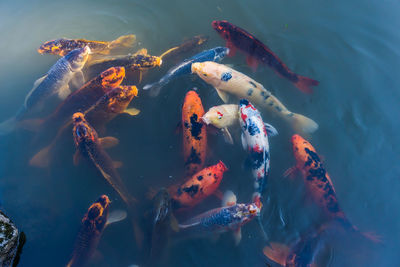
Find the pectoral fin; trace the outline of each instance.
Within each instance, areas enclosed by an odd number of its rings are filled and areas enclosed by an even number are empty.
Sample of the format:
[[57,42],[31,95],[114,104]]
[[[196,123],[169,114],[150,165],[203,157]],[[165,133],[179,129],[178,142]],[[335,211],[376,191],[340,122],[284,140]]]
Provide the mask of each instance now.
[[106,224],[107,225],[124,220],[127,216],[127,212],[123,210],[115,210],[111,212],[110,211]]
[[170,223],[171,229],[175,232],[179,232],[179,224],[176,218],[172,213],[170,216]]
[[299,170],[298,169],[296,166],[292,166],[294,167],[291,167],[284,172],[283,176],[286,177],[294,178]]
[[120,161],[113,161],[113,167],[117,169],[117,168],[121,168],[123,165],[124,164]]
[[71,80],[71,84],[75,87],[77,88],[81,88],[84,84],[85,81],[84,76],[82,71],[76,71]]
[[102,137],[104,138],[99,138],[99,141],[101,145],[104,149],[113,147],[119,144],[119,140],[117,138],[113,137]]
[[215,88],[219,96],[225,104],[226,103],[229,101],[229,95],[225,92],[216,88]]
[[73,157],[73,163],[75,166],[79,165],[82,159],[82,156],[80,152],[78,151],[80,150],[76,150],[76,151]]
[[238,229],[233,232],[233,235],[236,247],[240,242],[242,237],[241,231],[241,228],[239,227]]
[[140,112],[140,110],[135,108],[128,108],[130,109],[126,109],[125,108],[124,113],[128,114],[132,116],[135,116],[139,114]]
[[270,137],[276,136],[278,135],[278,131],[271,125],[267,123],[264,123],[264,124],[266,128],[266,130],[268,134],[268,136],[272,136]]
[[148,55],[148,52],[146,48],[143,48],[139,50],[133,55]]
[[229,190],[227,191],[226,191],[223,197],[222,202],[222,206],[224,207],[228,206],[232,206],[236,204],[237,203],[237,199],[235,194],[231,191]]
[[227,142],[229,144],[233,145],[233,139],[228,129],[229,128],[222,128],[221,130],[224,137],[225,142]]
[[246,150],[247,150],[247,142],[245,138],[243,132],[241,135],[241,140],[243,149]]
[[63,100],[68,97],[67,96],[71,94],[71,91],[68,84],[66,84],[60,88],[58,92],[58,97],[62,100]]

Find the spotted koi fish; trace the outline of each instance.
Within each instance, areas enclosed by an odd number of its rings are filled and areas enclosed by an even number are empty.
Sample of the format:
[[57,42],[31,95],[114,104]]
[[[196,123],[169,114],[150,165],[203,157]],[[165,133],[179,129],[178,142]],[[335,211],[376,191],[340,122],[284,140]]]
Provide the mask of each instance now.
[[222,180],[224,172],[226,172],[228,169],[222,161],[220,161],[217,164],[206,168],[200,171],[194,175],[187,181],[183,184],[179,186],[173,186],[168,189],[172,197],[173,209],[182,209],[191,208],[198,204],[206,198],[212,194],[216,192]]
[[157,96],[163,86],[164,86],[174,79],[181,76],[191,74],[191,68],[192,64],[196,62],[215,61],[219,62],[229,53],[229,49],[222,47],[215,47],[217,48],[210,49],[197,54],[190,58],[185,60],[180,64],[170,69],[158,82],[151,84],[146,85],[142,88],[145,90],[151,89],[151,96]]
[[269,48],[254,36],[243,29],[228,22],[228,21],[223,20],[221,21],[213,21],[212,26],[226,42],[226,46],[230,49],[230,55],[234,55],[237,48],[238,49],[247,54],[247,63],[255,70],[259,62],[267,65],[273,69],[278,75],[290,81],[300,90],[304,93],[313,93],[311,86],[317,86],[319,82],[304,76],[299,75],[290,70],[279,58],[276,54],[272,52]]
[[118,143],[118,139],[111,137],[99,138],[97,133],[93,127],[89,125],[85,118],[84,114],[78,112],[73,114],[72,118],[73,122],[73,132],[74,142],[77,150],[74,156],[74,163],[76,166],[79,162],[81,157],[83,156],[90,160],[106,180],[119,195],[124,202],[130,207],[135,200],[128,192],[116,169],[117,165],[104,150],[104,147],[110,147]]
[[91,49],[92,53],[99,54],[109,54],[111,50],[118,48],[124,47],[129,48],[135,43],[136,39],[135,35],[124,35],[126,36],[121,36],[115,40],[110,42],[102,41],[93,41],[82,39],[70,39],[62,38],[46,42],[39,47],[38,53],[43,54],[50,54],[55,55],[64,56],[74,49],[82,48],[87,46]]
[[225,104],[223,105],[215,106],[211,108],[203,115],[202,120],[206,125],[211,125],[221,130],[227,143],[233,144],[233,140],[228,128],[236,125],[239,121],[239,109],[238,105],[234,104]]
[[261,202],[245,204],[236,203],[236,196],[229,190],[224,196],[222,207],[210,210],[194,217],[185,222],[179,226],[183,234],[189,233],[190,234],[199,235],[203,237],[208,234],[216,234],[229,231],[233,231],[236,244],[239,244],[241,239],[241,227],[249,222],[259,215],[261,208]]
[[71,92],[69,85],[70,82],[75,79],[83,84],[83,75],[81,71],[87,60],[91,49],[87,46],[83,48],[74,50],[58,60],[47,73],[46,75],[36,81],[33,87],[26,97],[24,103],[15,116],[0,124],[0,134],[6,134],[14,130],[18,122],[22,120],[27,113],[42,107],[46,101],[57,95],[59,99],[64,100]]
[[251,167],[253,176],[255,179],[254,188],[261,196],[266,186],[270,167],[270,157],[268,136],[274,136],[278,134],[274,127],[266,123],[264,123],[258,110],[246,99],[241,99],[239,106],[239,118],[242,133],[241,138],[243,147],[249,154],[248,160]]
[[209,62],[193,63],[192,66],[192,72],[197,74],[202,79],[214,87],[221,98],[226,104],[229,100],[229,94],[232,94],[239,98],[246,98],[259,108],[265,109],[272,114],[277,116],[285,121],[298,133],[312,133],[318,129],[318,124],[312,120],[302,115],[294,113],[288,110],[281,102],[259,83],[247,76],[227,66],[213,62],[207,61]]
[[125,67],[127,76],[135,81],[129,81],[135,84],[140,83],[142,78],[142,72],[153,68],[162,66],[162,61],[161,57],[149,55],[146,49],[141,49],[134,54],[115,56],[105,56],[100,59],[90,61],[87,67],[88,72],[92,75],[96,75],[100,72],[107,68],[114,66],[121,66]]
[[[118,115],[124,113],[133,116],[139,114],[140,110],[133,108],[128,108],[128,106],[132,100],[138,93],[136,86],[118,86],[105,94],[92,106],[84,111],[85,116],[88,122],[94,127],[102,132],[105,132],[105,125],[112,120]],[[32,166],[44,168],[48,166],[52,157],[53,149],[56,145],[63,137],[66,130],[70,128],[71,122],[69,121],[60,128],[59,127],[57,135],[53,139],[50,144],[42,149],[36,154],[32,158],[28,163]]]
[[[321,209],[328,219],[332,220],[336,220],[342,224],[344,228],[354,232],[360,233],[359,229],[356,226],[352,225],[339,205],[334,187],[331,179],[329,175],[326,171],[314,147],[309,142],[299,135],[296,134],[292,136],[291,140],[293,147],[293,151],[296,161],[296,165],[285,172],[285,176],[292,176],[297,171],[301,173],[308,193],[314,201]],[[369,233],[361,233],[367,238],[376,242],[379,242],[379,238],[373,234]]]
[[187,92],[182,109],[182,118],[183,140],[183,148],[185,171],[186,176],[190,176],[202,169],[205,163],[207,148],[207,136],[206,129],[200,118],[204,115],[204,109],[200,97],[195,91],[192,90]]
[[126,213],[122,211],[115,212],[109,216],[109,209],[110,201],[107,195],[102,195],[98,200],[91,205],[82,220],[82,224],[76,240],[74,248],[71,259],[67,265],[69,267],[81,266],[85,266],[88,262],[95,251],[97,247],[100,240],[102,234],[104,230],[108,224],[122,220],[126,217]]

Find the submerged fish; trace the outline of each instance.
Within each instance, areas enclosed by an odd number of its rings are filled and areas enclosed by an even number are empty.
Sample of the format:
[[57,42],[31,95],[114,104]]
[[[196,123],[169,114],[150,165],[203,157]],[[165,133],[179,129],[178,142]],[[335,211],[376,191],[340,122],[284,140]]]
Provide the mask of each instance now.
[[77,150],[74,156],[74,165],[78,164],[82,156],[90,160],[106,180],[119,195],[124,202],[130,207],[135,200],[128,192],[116,169],[117,165],[104,150],[105,147],[110,147],[115,145],[118,143],[118,139],[111,137],[99,138],[94,128],[88,124],[83,113],[78,112],[73,114],[72,118],[73,122],[73,132],[74,142]]
[[226,142],[233,144],[233,140],[228,128],[235,125],[239,123],[239,106],[235,104],[222,104],[224,105],[215,106],[211,108],[203,115],[202,120],[206,125],[212,125],[217,128],[221,130],[224,136]]
[[126,217],[126,213],[122,211],[115,212],[109,216],[109,207],[110,201],[107,195],[102,195],[98,200],[91,205],[82,220],[82,224],[77,237],[71,259],[67,265],[69,267],[80,266],[85,266],[88,262],[95,251],[97,247],[104,229],[108,224],[122,220]]
[[190,176],[202,169],[205,163],[207,148],[207,134],[206,130],[200,118],[204,115],[204,109],[200,97],[195,91],[192,90],[187,92],[182,109],[182,118],[183,140],[183,148],[185,171],[186,176]]
[[245,204],[236,203],[236,196],[229,190],[224,196],[223,207],[213,209],[196,216],[181,224],[179,226],[182,233],[197,234],[203,237],[209,234],[215,234],[230,231],[234,232],[235,243],[238,244],[241,239],[241,227],[259,215],[261,207],[261,202]]
[[[133,116],[137,115],[140,111],[134,108],[128,108],[129,103],[132,101],[133,97],[137,96],[138,91],[136,86],[119,86],[113,89],[108,92],[89,108],[84,111],[87,121],[94,127],[101,130],[103,133],[106,124],[120,114],[125,113]],[[52,157],[53,150],[55,146],[63,136],[63,134],[70,126],[72,122],[67,122],[64,126],[59,129],[56,136],[49,145],[40,150],[37,154],[33,156],[29,163],[31,166],[40,167],[47,167],[49,164]]]
[[209,61],[208,62],[196,63],[192,63],[192,72],[197,74],[202,79],[213,86],[223,101],[226,102],[230,99],[228,94],[232,94],[240,98],[245,98],[247,99],[260,108],[264,108],[265,109],[289,123],[294,130],[299,133],[311,133],[318,129],[318,124],[312,120],[302,115],[291,112],[275,97],[259,83],[247,76],[227,66]]
[[130,53],[129,55],[111,56],[102,57],[101,59],[93,60],[86,66],[90,73],[96,74],[102,71],[107,68],[114,66],[121,66],[125,67],[127,72],[127,76],[139,75],[135,81],[136,83],[140,83],[142,78],[141,75],[143,71],[156,67],[160,67],[162,63],[161,57],[149,55],[146,49],[142,49],[132,55]]
[[264,123],[258,110],[246,99],[241,99],[239,106],[240,122],[242,134],[241,137],[243,147],[249,154],[248,162],[251,167],[252,173],[255,180],[254,187],[257,193],[261,196],[266,186],[270,167],[270,162],[269,143],[268,136],[278,135],[276,129],[272,126],[266,123]]
[[170,69],[158,82],[144,86],[142,89],[147,90],[151,89],[151,95],[156,96],[158,95],[162,87],[169,83],[172,80],[178,77],[189,74],[191,73],[191,69],[192,63],[198,62],[211,61],[215,61],[219,62],[229,53],[229,49],[222,47],[217,47],[212,49],[204,51],[190,58],[185,60],[180,64]]
[[200,171],[194,175],[187,181],[183,184],[179,186],[173,186],[168,190],[172,196],[173,202],[173,207],[176,209],[184,209],[193,207],[199,203],[212,194],[216,192],[222,180],[224,172],[226,172],[228,169],[222,161],[220,161],[217,164],[206,168]]
[[293,83],[298,89],[305,93],[312,93],[311,86],[317,86],[319,82],[304,76],[301,76],[293,72],[280,60],[276,54],[271,51],[268,47],[252,35],[243,29],[236,26],[224,20],[220,21],[213,21],[212,24],[213,28],[217,31],[222,38],[226,40],[226,45],[230,50],[230,54],[233,55],[237,48],[247,54],[247,61],[248,65],[256,69],[259,62],[267,65],[273,69],[277,74]]
[[51,68],[46,75],[36,81],[33,87],[25,99],[24,103],[15,116],[0,124],[0,135],[10,133],[15,127],[17,122],[21,120],[26,113],[41,107],[49,98],[57,95],[61,99],[65,99],[71,92],[68,85],[71,80],[76,77],[80,77],[79,83],[83,83],[83,75],[81,70],[85,64],[88,58],[90,52],[90,48],[86,46],[86,47],[74,50],[69,53],[64,57],[60,58]]
[[92,53],[99,54],[109,54],[112,49],[124,47],[132,47],[136,39],[135,35],[124,35],[126,36],[121,36],[115,40],[110,42],[104,41],[93,41],[82,39],[70,39],[62,38],[46,42],[39,47],[38,52],[41,54],[50,54],[63,56],[69,53],[70,51],[87,46],[91,49]]
[[181,54],[186,53],[204,45],[208,40],[210,38],[207,36],[201,35],[197,35],[185,41],[181,44],[178,46],[173,47],[164,52],[160,57],[165,61],[173,60],[174,59]]
[[[314,147],[307,141],[299,135],[296,134],[292,136],[291,140],[293,147],[293,151],[296,161],[296,165],[288,170],[285,174],[285,176],[292,176],[298,170],[301,174],[308,193],[312,198],[315,203],[319,206],[328,219],[332,220],[336,220],[341,223],[344,228],[353,232],[360,233],[359,229],[350,222],[341,208],[340,208],[332,181],[325,169]],[[361,233],[367,238],[375,242],[379,241],[379,238],[373,234],[369,233]]]

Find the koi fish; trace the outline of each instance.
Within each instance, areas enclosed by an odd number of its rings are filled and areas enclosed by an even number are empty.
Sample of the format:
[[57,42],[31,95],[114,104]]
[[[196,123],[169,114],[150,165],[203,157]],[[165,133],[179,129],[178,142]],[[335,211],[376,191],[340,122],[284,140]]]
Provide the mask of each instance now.
[[156,262],[165,253],[163,253],[168,244],[170,232],[172,230],[176,231],[175,232],[179,231],[178,223],[172,212],[172,201],[167,189],[163,188],[158,192],[153,199],[153,208],[151,217],[152,221],[151,242],[149,261],[152,263]]
[[192,64],[196,62],[213,61],[220,61],[229,53],[229,49],[222,47],[217,47],[212,49],[204,51],[198,54],[197,54],[190,58],[185,60],[180,64],[170,69],[158,82],[151,84],[146,85],[142,88],[145,90],[151,89],[151,95],[156,96],[158,95],[162,87],[169,83],[172,80],[177,78],[191,73],[191,68]]
[[270,67],[280,76],[287,79],[295,85],[300,90],[304,93],[313,93],[311,86],[317,86],[319,82],[304,76],[299,75],[290,70],[279,58],[276,54],[272,52],[269,48],[254,36],[243,29],[228,22],[228,21],[223,20],[221,21],[213,21],[212,26],[218,33],[227,42],[226,46],[230,49],[230,55],[234,56],[236,49],[238,49],[247,54],[247,64],[255,70],[259,62],[267,65]]
[[207,234],[215,234],[230,231],[234,232],[235,245],[239,244],[241,239],[241,227],[252,220],[259,215],[261,208],[261,202],[248,204],[236,203],[236,197],[231,191],[227,191],[224,196],[222,207],[210,210],[194,217],[179,225],[181,233],[200,234],[202,237]]
[[222,180],[224,172],[226,172],[228,169],[222,161],[219,161],[217,164],[206,168],[200,171],[194,175],[187,181],[183,184],[177,187],[175,186],[170,187],[169,189],[173,202],[173,208],[178,209],[192,208],[212,194],[216,192]]
[[[103,132],[106,124],[118,115],[123,113],[134,116],[140,113],[140,110],[133,108],[128,108],[129,103],[132,101],[133,97],[137,96],[138,91],[136,86],[118,86],[107,93],[102,97],[93,105],[84,112],[87,120],[93,126]],[[32,166],[44,168],[48,166],[52,157],[53,150],[56,145],[63,136],[64,132],[71,126],[71,122],[67,122],[64,126],[59,129],[56,136],[49,145],[40,150],[37,154],[33,156],[29,163]]]
[[225,104],[223,105],[215,106],[211,108],[203,115],[202,120],[206,125],[212,125],[217,128],[221,130],[225,139],[227,143],[233,144],[233,140],[231,135],[227,127],[235,126],[239,121],[239,109],[238,105],[234,104]]
[[275,97],[259,83],[247,76],[227,66],[209,61],[208,62],[196,63],[192,63],[192,72],[197,74],[202,79],[213,86],[216,90],[218,94],[225,103],[229,101],[229,94],[233,94],[239,98],[245,98],[247,99],[260,108],[267,109],[270,113],[279,117],[291,125],[294,130],[299,133],[311,133],[318,129],[318,124],[312,120],[302,115],[291,112]]
[[[356,226],[352,225],[339,205],[334,187],[331,179],[329,175],[326,171],[314,147],[309,142],[299,135],[296,134],[292,136],[291,140],[293,148],[293,152],[296,160],[296,165],[285,172],[285,176],[293,176],[297,171],[301,173],[308,193],[314,201],[321,209],[328,219],[340,222],[344,228],[357,233],[361,233],[359,229]],[[375,242],[380,242],[379,238],[373,234],[369,233],[362,233],[363,236]]]
[[204,115],[204,111],[200,97],[195,91],[192,90],[187,92],[182,109],[182,118],[183,140],[183,148],[185,171],[186,176],[190,176],[202,169],[205,162],[207,146],[207,135],[205,127],[201,121],[201,117]]
[[201,35],[197,35],[183,42],[181,45],[173,47],[164,52],[160,57],[165,61],[168,61],[173,59],[177,57],[178,55],[189,52],[197,48],[202,46],[209,40],[208,36]]
[[[149,69],[156,67],[160,67],[162,63],[161,57],[149,55],[146,49],[142,49],[132,55],[108,56],[103,57],[100,59],[90,61],[87,66],[88,72],[95,75],[100,72],[107,68],[114,66],[122,66],[126,68],[127,76],[135,78],[135,83],[140,83],[142,78],[142,72]],[[137,77],[133,77],[136,75]]]
[[75,165],[77,165],[82,157],[83,156],[90,160],[106,180],[119,195],[124,202],[130,207],[135,200],[128,192],[116,169],[119,164],[115,162],[113,162],[109,155],[104,150],[104,148],[114,146],[119,142],[117,138],[111,137],[99,138],[95,129],[89,125],[85,118],[84,114],[78,112],[73,114],[72,118],[73,122],[73,132],[74,142],[77,149],[73,159]]
[[126,218],[126,213],[123,211],[116,211],[109,214],[109,207],[110,201],[107,195],[102,195],[98,200],[91,205],[82,220],[82,224],[77,237],[71,259],[66,267],[83,266],[87,264],[97,247],[103,232],[107,225],[120,221]]
[[136,39],[135,35],[124,35],[126,36],[121,36],[115,40],[110,42],[104,41],[93,41],[82,39],[72,39],[62,38],[46,42],[39,47],[38,53],[43,54],[50,54],[55,55],[64,56],[74,49],[85,48],[83,47],[88,46],[94,54],[109,54],[111,50],[118,48],[127,48],[131,47],[135,43]]
[[248,162],[251,167],[253,176],[255,179],[254,187],[256,191],[261,197],[266,185],[270,167],[270,157],[268,136],[274,136],[278,134],[277,130],[272,126],[266,123],[264,123],[258,110],[246,99],[241,99],[239,104],[240,124],[242,133],[241,138],[243,147],[249,154]]
[[83,83],[84,78],[81,70],[85,64],[88,58],[90,52],[90,48],[86,46],[86,47],[74,50],[58,60],[51,68],[46,75],[36,81],[33,87],[26,97],[24,103],[15,116],[7,120],[0,124],[0,134],[6,134],[13,131],[18,121],[21,121],[25,114],[31,111],[39,108],[50,98],[56,95],[63,100],[71,93],[68,83],[74,79],[80,79],[79,84]]

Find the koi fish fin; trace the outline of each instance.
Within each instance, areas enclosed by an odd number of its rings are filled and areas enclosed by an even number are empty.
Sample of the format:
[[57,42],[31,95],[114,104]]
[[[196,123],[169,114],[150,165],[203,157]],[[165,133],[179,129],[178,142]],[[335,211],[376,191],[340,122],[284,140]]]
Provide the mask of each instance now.
[[142,48],[140,49],[135,53],[134,54],[135,56],[140,55],[145,55],[143,56],[148,55],[148,50],[146,48]]
[[18,124],[19,127],[26,130],[34,132],[38,132],[41,128],[40,127],[43,123],[46,120],[42,119],[29,119],[21,121]]
[[142,229],[141,229],[136,221],[137,220],[132,220],[133,228],[136,243],[138,247],[138,248],[142,248],[144,236]]
[[[33,166],[43,168],[48,167],[50,162],[50,154],[52,147],[52,145],[48,145],[50,146],[47,146],[41,150],[30,159],[29,164],[31,166]],[[75,155],[74,157],[74,163],[75,161]]]
[[113,167],[117,169],[122,167],[123,165],[124,164],[120,161],[113,161]]
[[127,48],[132,47],[136,40],[136,36],[132,34],[130,35],[126,35],[118,37],[116,40],[110,42],[109,47],[111,49],[120,48],[118,47],[123,47]]
[[155,82],[157,83],[149,84],[143,87],[143,90],[149,90],[150,88],[150,93],[148,94],[152,97],[154,97],[158,96],[163,86],[163,84],[159,82]]
[[139,114],[140,112],[140,110],[135,108],[128,108],[130,109],[125,109],[123,113],[129,114],[131,116],[135,116]]
[[318,124],[311,119],[304,116],[300,114],[292,113],[291,115],[286,117],[291,126],[294,130],[296,133],[303,134],[311,133],[315,132],[318,128]]
[[228,41],[226,42],[226,46],[229,50],[228,55],[228,57],[231,57],[235,56],[237,50],[235,46],[234,46],[232,42]]
[[127,218],[127,212],[124,210],[115,210],[111,212],[110,212],[107,220],[106,225],[107,226],[113,223],[121,221]]
[[249,66],[250,66],[254,73],[257,69],[258,65],[258,60],[255,58],[251,56],[247,56],[246,61],[246,62],[248,65]]
[[71,84],[75,87],[77,88],[81,88],[84,85],[85,79],[82,71],[78,70],[80,71],[76,71],[71,80]]
[[229,94],[228,94],[225,92],[216,88],[215,88],[217,92],[218,95],[224,103],[227,103],[229,100]]
[[264,255],[271,260],[283,266],[286,266],[286,260],[289,255],[290,251],[289,247],[285,245],[278,243],[270,243],[270,246],[268,246],[264,247],[263,252]]
[[232,206],[236,205],[237,201],[237,198],[235,194],[230,190],[229,190],[227,191],[226,191],[223,197],[222,202],[222,206],[224,207],[228,206]]
[[16,116],[15,116],[5,121],[0,124],[0,135],[5,135],[10,133],[14,131],[16,127],[17,123],[17,121]]
[[234,141],[233,143],[233,139],[227,127],[223,128],[222,127],[221,131],[223,135],[225,142],[229,144],[233,145]]
[[241,135],[241,140],[242,146],[244,150],[247,150],[248,144],[247,146],[247,142],[243,133]]
[[313,93],[311,86],[316,86],[320,83],[319,82],[310,78],[303,76],[297,75],[298,81],[295,83],[294,83],[297,88],[304,93],[310,94]]
[[82,159],[82,156],[80,152],[78,151],[80,150],[76,150],[73,156],[73,163],[75,166],[79,165]]
[[266,128],[267,133],[269,137],[277,136],[278,135],[278,131],[271,125],[267,123],[264,123],[264,124]]
[[113,147],[119,144],[119,140],[117,138],[113,137],[102,137],[104,138],[99,138],[99,141],[101,145],[104,149]]
[[218,199],[222,201],[224,197],[224,194],[218,189],[216,189],[213,193],[213,195],[217,197]]
[[63,100],[68,97],[67,96],[71,94],[71,91],[68,84],[66,84],[60,88],[58,92],[58,97],[62,100]]
[[157,193],[157,192],[153,187],[149,187],[148,192],[146,194],[146,198],[149,199],[153,199]]
[[289,168],[284,172],[283,176],[286,177],[295,178],[296,174],[300,171],[299,170],[296,166],[293,166]]
[[233,234],[234,240],[235,242],[235,246],[239,245],[240,242],[242,237],[241,231],[241,227],[240,227],[234,231]]
[[170,216],[170,223],[171,229],[175,232],[179,232],[179,224],[176,218],[172,213]]
[[38,87],[43,81],[47,76],[47,74],[42,77],[38,79],[34,82],[33,87],[31,91],[32,91]]

